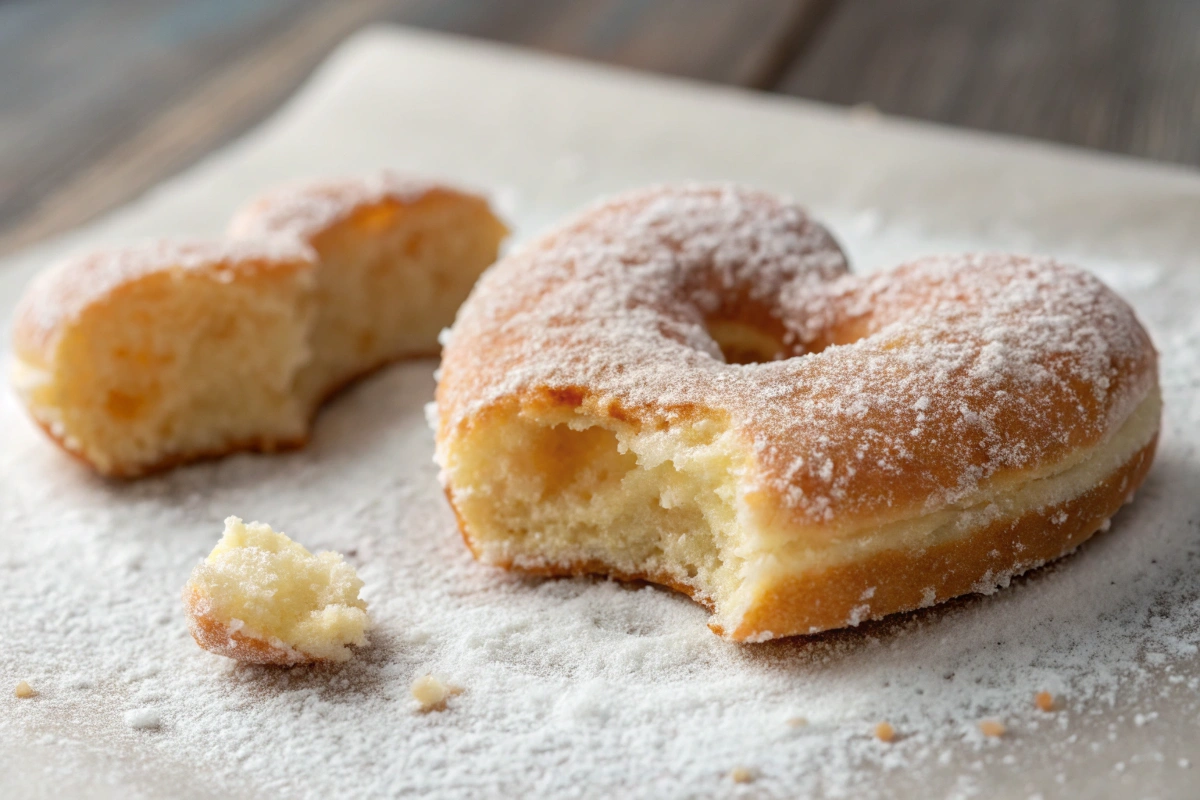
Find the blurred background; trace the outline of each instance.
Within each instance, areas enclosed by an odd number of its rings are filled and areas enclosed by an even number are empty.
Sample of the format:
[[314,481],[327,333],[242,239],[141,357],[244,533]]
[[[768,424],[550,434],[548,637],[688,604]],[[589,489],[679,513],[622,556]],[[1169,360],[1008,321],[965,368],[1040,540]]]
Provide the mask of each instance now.
[[91,219],[189,165],[271,114],[343,38],[367,24],[392,22],[627,67],[953,125],[1041,139],[1192,166],[1200,165],[1200,0],[0,0],[0,254]]

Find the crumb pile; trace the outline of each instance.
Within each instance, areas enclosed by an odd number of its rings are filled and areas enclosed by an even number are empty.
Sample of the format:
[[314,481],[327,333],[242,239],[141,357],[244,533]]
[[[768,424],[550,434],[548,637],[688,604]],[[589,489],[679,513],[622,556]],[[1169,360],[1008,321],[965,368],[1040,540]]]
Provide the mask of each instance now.
[[[1024,797],[1149,793],[1192,766],[1200,716],[1200,520],[1195,491],[1200,471],[1200,328],[1191,305],[1200,293],[1200,263],[1169,265],[1162,270],[1059,254],[1096,269],[1132,302],[1162,350],[1165,409],[1161,454],[1138,500],[1071,560],[1017,580],[1013,589],[814,639],[736,646],[711,636],[702,609],[668,591],[590,580],[528,580],[480,566],[465,552],[440,492],[422,408],[433,392],[433,361],[399,366],[352,390],[328,408],[308,450],[269,458],[244,455],[126,485],[108,485],[69,465],[31,429],[11,394],[0,401],[0,677],[36,687],[36,700],[0,699],[0,740],[21,742],[22,766],[64,780],[84,767],[128,796],[153,793],[158,775],[176,775],[200,797],[335,797],[353,787],[363,794],[722,796],[741,791],[763,797],[984,796],[1000,780]],[[240,666],[197,649],[181,619],[177,592],[228,509],[315,534],[307,545],[343,552],[364,580],[376,625],[372,647],[348,664],[292,669]],[[828,218],[859,264],[889,265],[919,253],[972,247],[882,224]],[[444,674],[468,689],[439,713],[419,714],[410,688],[416,675]],[[0,273],[0,299],[6,311],[25,276]],[[883,719],[899,734],[886,746],[873,734]],[[1003,720],[1004,736],[985,736],[981,720]],[[1054,696],[1049,712],[1034,700],[1040,691]]]

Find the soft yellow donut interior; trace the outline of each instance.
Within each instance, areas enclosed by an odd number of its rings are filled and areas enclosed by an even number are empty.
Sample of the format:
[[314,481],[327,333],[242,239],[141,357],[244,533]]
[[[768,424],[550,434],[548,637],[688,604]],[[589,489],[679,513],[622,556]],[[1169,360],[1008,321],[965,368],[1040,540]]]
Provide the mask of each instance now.
[[631,577],[643,576],[690,589],[697,599],[717,605],[740,585],[742,528],[738,514],[740,480],[746,461],[726,424],[719,418],[699,419],[692,424],[640,435],[612,418],[596,419],[567,410],[556,410],[544,416],[518,412],[477,428],[450,455],[455,504],[481,560],[531,569],[552,566],[584,572],[600,567]]
[[106,302],[91,306],[60,337],[49,365],[17,361],[13,373],[15,387],[26,399],[34,415],[71,449],[81,453],[103,472],[158,461],[164,454],[220,452],[232,442],[297,440],[304,436],[308,410],[292,396],[293,375],[308,358],[307,335],[312,315],[308,297],[311,265],[300,264],[294,269],[273,269],[237,281],[221,280],[221,274],[205,270],[163,270],[116,291]]
[[247,524],[235,516],[226,519],[224,535],[207,559],[194,570],[185,590],[203,616],[247,638],[256,639],[284,651],[296,651],[311,659],[341,662],[351,658],[349,647],[366,645],[369,622],[366,603],[358,596],[363,584],[352,567],[345,563],[341,555],[333,552],[312,553],[282,533],[261,522]]
[[780,516],[755,514],[752,454],[721,418],[703,418],[658,431],[640,432],[627,423],[566,408],[544,413],[508,410],[471,429],[445,452],[449,483],[470,544],[482,561],[549,573],[603,571],[627,577],[640,577],[679,588],[713,608],[715,624],[732,632],[752,605],[765,602],[781,580],[819,571],[890,549],[930,547],[971,533],[1000,519],[1010,519],[1072,499],[1101,482],[1152,440],[1158,428],[1161,400],[1155,388],[1105,442],[1036,472],[999,476],[953,506],[929,510],[922,504],[898,510],[891,518],[851,520],[839,528],[808,529],[789,524]]
[[413,207],[369,207],[312,239],[321,264],[314,293],[316,312],[310,337],[311,357],[296,379],[297,393],[311,404],[320,401],[329,390],[378,365],[401,356],[435,356],[438,352],[437,335],[449,324],[482,270],[493,262],[507,230],[484,203],[435,196]]

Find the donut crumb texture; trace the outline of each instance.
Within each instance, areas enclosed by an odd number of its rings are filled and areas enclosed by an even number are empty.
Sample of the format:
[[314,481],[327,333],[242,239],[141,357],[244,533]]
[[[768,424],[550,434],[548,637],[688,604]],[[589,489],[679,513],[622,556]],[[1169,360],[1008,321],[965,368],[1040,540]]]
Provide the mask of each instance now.
[[22,699],[34,697],[37,693],[35,691],[27,681],[21,680],[16,685],[14,692],[15,696]]
[[737,766],[731,770],[730,775],[731,780],[735,783],[741,784],[745,784],[753,782],[755,777],[754,773],[748,768],[741,766]]
[[1006,727],[1002,722],[991,719],[980,721],[978,728],[984,736],[991,738],[999,738],[1004,736],[1007,731]]
[[324,661],[344,662],[352,658],[352,648],[365,647],[370,623],[365,602],[358,596],[363,583],[338,552],[313,553],[265,523],[244,523],[239,517],[226,518],[224,535],[207,559],[195,568],[183,592],[191,633],[202,648],[247,663],[291,665]]
[[894,727],[889,723],[885,721],[877,724],[874,731],[875,737],[881,741],[889,743],[895,740],[896,734]]
[[411,686],[411,695],[417,700],[421,712],[426,713],[432,711],[444,710],[448,699],[462,692],[462,688],[449,683],[437,676],[429,674],[416,677]]

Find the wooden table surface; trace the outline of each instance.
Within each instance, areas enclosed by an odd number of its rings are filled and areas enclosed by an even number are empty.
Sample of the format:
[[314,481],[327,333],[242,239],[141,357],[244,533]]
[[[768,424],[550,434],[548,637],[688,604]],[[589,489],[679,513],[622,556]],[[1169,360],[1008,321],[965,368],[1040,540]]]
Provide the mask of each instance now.
[[0,253],[75,226],[135,196],[270,115],[340,40],[367,23],[386,21],[475,37],[613,64],[841,104],[870,104],[884,113],[1061,142],[1195,166],[1200,164],[1200,3],[1195,0],[0,0]]

